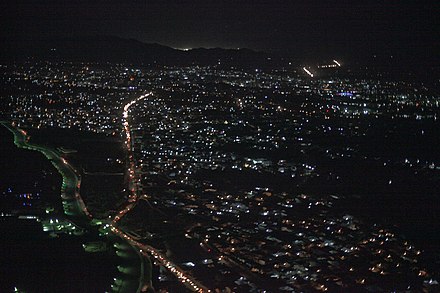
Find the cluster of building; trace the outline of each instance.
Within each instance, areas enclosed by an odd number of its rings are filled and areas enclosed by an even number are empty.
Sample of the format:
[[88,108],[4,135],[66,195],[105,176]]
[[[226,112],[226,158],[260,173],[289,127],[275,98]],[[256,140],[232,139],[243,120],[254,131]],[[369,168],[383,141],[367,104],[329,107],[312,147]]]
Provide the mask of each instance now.
[[[155,226],[145,222],[129,223],[148,243],[167,242],[168,232],[179,227],[181,234],[171,236],[200,240],[200,250],[211,251],[210,258],[200,259],[201,252],[191,251],[186,258],[175,257],[185,263],[191,263],[188,269],[204,283],[213,286],[208,275],[203,275],[198,267],[218,266],[217,271],[221,271],[226,263],[242,276],[223,285],[237,291],[255,289],[267,286],[268,290],[300,291],[305,290],[368,290],[373,291],[419,289],[429,283],[430,277],[423,265],[417,263],[421,252],[380,225],[367,226],[350,215],[339,214],[331,209],[339,197],[328,193],[308,195],[297,193],[298,187],[315,177],[326,175],[317,173],[315,165],[309,162],[307,156],[317,148],[307,136],[308,119],[299,111],[292,117],[293,112],[265,100],[250,96],[232,100],[207,97],[203,100],[197,93],[184,99],[185,89],[180,95],[175,88],[172,92],[163,92],[142,101],[130,113],[137,169],[142,179],[142,190],[153,207],[138,207],[138,213],[148,215],[150,209],[158,209],[166,214],[164,224]],[[331,131],[330,127],[321,126],[322,132]],[[288,151],[295,148],[299,151],[295,156]],[[335,132],[344,135],[340,129]],[[406,281],[399,280],[404,275]]]
[[[212,67],[164,68],[134,68],[116,64],[28,63],[0,66],[0,81],[13,90],[1,97],[10,117],[20,126],[33,128],[52,127],[69,128],[124,137],[129,124],[128,148],[132,148],[131,158],[135,165],[130,167],[130,175],[140,180],[135,184],[143,204],[137,203],[120,222],[125,231],[132,231],[138,241],[166,254],[172,262],[186,269],[181,275],[189,274],[206,287],[225,291],[246,292],[264,289],[275,292],[318,291],[383,291],[428,290],[439,284],[420,260],[422,252],[384,225],[366,223],[333,207],[343,196],[326,191],[325,185],[313,193],[302,192],[304,186],[318,182],[322,177],[338,180],[338,176],[323,168],[325,161],[341,158],[370,159],[353,143],[346,143],[349,139],[362,138],[375,121],[398,119],[412,121],[437,121],[440,106],[438,97],[424,86],[401,82],[335,77],[317,78],[307,75],[300,69],[296,72],[277,74],[258,71],[222,70]],[[176,239],[192,247],[182,253],[176,245]],[[403,159],[382,157],[384,164],[399,163]],[[433,169],[440,164],[434,159],[423,163]],[[160,270],[159,285],[170,279]],[[146,91],[152,91],[153,95],[138,99]],[[131,99],[134,103],[123,109]]]

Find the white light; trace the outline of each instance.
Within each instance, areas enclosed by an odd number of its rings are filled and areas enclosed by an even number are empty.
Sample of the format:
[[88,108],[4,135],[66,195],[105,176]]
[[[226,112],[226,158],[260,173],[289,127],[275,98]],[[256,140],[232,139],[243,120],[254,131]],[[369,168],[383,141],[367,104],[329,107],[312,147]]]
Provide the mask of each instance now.
[[307,68],[303,67],[303,69],[310,77],[314,77],[314,76]]

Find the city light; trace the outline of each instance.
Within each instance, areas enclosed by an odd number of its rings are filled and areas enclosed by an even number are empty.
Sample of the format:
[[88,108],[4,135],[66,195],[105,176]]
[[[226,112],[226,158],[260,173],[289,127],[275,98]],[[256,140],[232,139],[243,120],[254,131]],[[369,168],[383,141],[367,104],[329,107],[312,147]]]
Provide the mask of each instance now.
[[[403,190],[408,182],[419,186],[432,183],[440,164],[434,155],[435,145],[423,144],[427,151],[410,153],[403,149],[396,154],[373,147],[389,143],[397,150],[400,145],[381,137],[414,137],[408,143],[435,139],[437,133],[430,123],[437,123],[440,105],[438,94],[427,86],[410,81],[389,80],[363,68],[342,67],[338,60],[329,59],[313,66],[290,67],[288,71],[244,70],[238,68],[201,66],[144,68],[126,64],[86,64],[45,63],[32,69],[28,65],[11,67],[4,79],[22,87],[23,93],[4,98],[17,127],[14,139],[19,147],[34,149],[29,137],[38,141],[53,128],[66,128],[65,133],[73,132],[82,139],[69,144],[69,137],[55,137],[54,141],[66,141],[66,148],[43,152],[62,175],[61,196],[65,214],[74,216],[81,211],[81,177],[69,181],[71,173],[82,174],[88,207],[99,220],[92,224],[101,236],[112,234],[127,245],[117,247],[117,256],[126,256],[131,245],[145,273],[133,283],[141,288],[149,287],[149,260],[161,269],[158,277],[153,269],[155,290],[159,291],[169,285],[182,290],[184,286],[193,292],[209,292],[209,288],[247,292],[252,288],[263,290],[270,286],[275,291],[353,291],[379,287],[381,291],[393,291],[395,287],[382,279],[401,276],[398,286],[428,292],[431,286],[436,286],[437,275],[428,269],[424,248],[406,243],[394,228],[334,209],[364,188],[386,193]],[[40,217],[44,231],[55,234],[81,232],[82,228],[65,222],[56,206],[53,210],[42,209]],[[84,151],[87,147],[90,155],[105,158],[93,168],[108,177],[99,184],[115,183],[110,193],[95,194],[87,191],[91,176]],[[23,212],[18,218],[33,220],[27,204],[32,200],[32,209],[38,206],[29,192],[11,193],[4,191],[4,195],[18,201]],[[48,93],[27,96],[26,85],[30,80]],[[4,209],[0,215],[16,217],[15,213]],[[355,170],[360,166],[375,166],[362,169],[362,176]],[[68,84],[74,84],[80,93],[76,94]],[[114,291],[124,289],[113,281]],[[53,82],[65,75],[65,82]],[[371,175],[378,180],[363,180]],[[417,173],[417,180],[410,179]]]

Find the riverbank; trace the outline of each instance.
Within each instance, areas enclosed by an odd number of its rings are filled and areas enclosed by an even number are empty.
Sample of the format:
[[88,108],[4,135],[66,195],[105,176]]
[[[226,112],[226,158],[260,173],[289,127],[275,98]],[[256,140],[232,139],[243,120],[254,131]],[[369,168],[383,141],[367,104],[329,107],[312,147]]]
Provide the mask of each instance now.
[[[14,142],[17,147],[24,149],[28,149],[40,152],[49,160],[62,176],[63,180],[61,188],[61,195],[63,204],[64,216],[85,231],[84,235],[70,242],[76,242],[76,247],[84,247],[84,243],[99,240],[111,247],[116,244],[125,241],[114,237],[101,237],[98,235],[99,231],[99,227],[91,225],[92,216],[88,211],[79,193],[81,183],[81,179],[77,172],[56,150],[43,146],[30,143],[26,131],[14,127],[6,122],[0,123],[9,130],[14,136]],[[139,277],[143,269],[143,262],[134,249],[126,250],[123,255],[119,255],[117,250],[115,251],[111,248],[108,252],[114,251],[115,252],[111,261],[114,265],[100,261],[96,257],[100,253],[87,254],[81,249],[77,250],[86,255],[83,260],[88,260],[93,259],[95,265],[89,275],[92,276],[97,276],[104,272],[105,282],[99,291],[104,291],[111,290],[119,292],[137,292],[141,286]],[[95,283],[93,279],[81,278],[75,282],[83,284],[79,290],[69,291],[76,286],[71,285],[62,292],[90,292],[87,288]],[[130,270],[131,274],[125,274],[117,269],[116,262],[118,258],[118,262]],[[60,292],[59,290],[51,291],[51,280],[44,279],[46,287],[42,287],[42,291],[53,292]],[[71,267],[79,271],[90,271],[86,268],[70,264]],[[70,253],[73,251],[65,251],[64,255],[70,255],[74,259],[75,253]],[[74,278],[64,280],[63,284],[69,284]],[[53,257],[49,251],[47,257]],[[91,291],[96,292],[93,288]]]

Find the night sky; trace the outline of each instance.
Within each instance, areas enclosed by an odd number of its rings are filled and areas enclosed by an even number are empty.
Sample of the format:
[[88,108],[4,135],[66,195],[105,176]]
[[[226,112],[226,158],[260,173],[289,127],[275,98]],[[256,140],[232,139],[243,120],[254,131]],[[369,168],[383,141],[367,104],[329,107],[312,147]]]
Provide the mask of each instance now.
[[324,1],[294,0],[278,1],[274,0],[222,1],[176,1],[163,0],[159,1],[71,0],[2,0],[0,5],[1,29],[2,38],[45,38],[102,34],[131,38],[150,43],[154,42],[177,48],[206,47],[218,47],[231,48],[244,47],[260,50],[282,52],[293,52],[309,55],[324,53],[341,54],[359,51],[371,53],[401,54],[434,54],[439,47],[439,30],[440,1],[355,1]]

